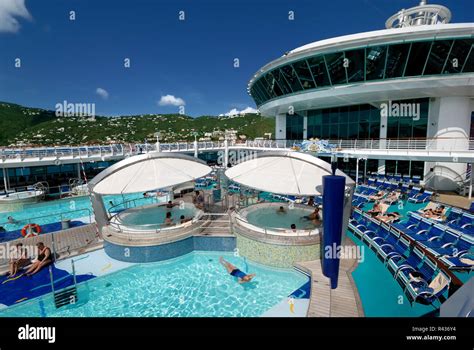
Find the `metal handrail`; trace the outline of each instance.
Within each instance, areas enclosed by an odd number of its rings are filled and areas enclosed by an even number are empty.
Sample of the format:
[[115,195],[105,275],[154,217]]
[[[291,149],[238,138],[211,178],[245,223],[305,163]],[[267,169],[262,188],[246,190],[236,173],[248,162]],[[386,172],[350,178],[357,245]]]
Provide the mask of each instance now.
[[[147,144],[137,143],[127,146],[123,144],[85,146],[22,148],[6,148],[0,149],[0,159],[6,160],[11,159],[44,158],[48,157],[58,159],[65,157],[79,158],[88,157],[126,156],[156,151],[156,144]],[[356,150],[365,149],[383,149],[416,150],[461,151],[474,150],[474,138],[463,137],[459,138],[449,137],[440,137],[436,138],[407,138],[393,139],[387,138],[373,139],[328,139],[329,144],[335,148]],[[275,149],[294,147],[304,140],[271,139],[257,140],[247,140],[243,142],[228,141],[228,147],[266,148]],[[195,147],[195,142],[178,142],[174,143],[160,143],[161,152],[172,152],[193,151]],[[197,145],[199,149],[208,150],[225,148],[225,142],[219,141],[198,141]]]

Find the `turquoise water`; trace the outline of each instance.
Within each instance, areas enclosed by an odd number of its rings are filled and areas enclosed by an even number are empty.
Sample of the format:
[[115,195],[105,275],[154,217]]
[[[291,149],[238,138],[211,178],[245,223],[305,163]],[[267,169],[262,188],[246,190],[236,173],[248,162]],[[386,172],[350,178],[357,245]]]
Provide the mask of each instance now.
[[[75,197],[33,204],[26,204],[19,207],[17,211],[11,212],[0,212],[0,226],[3,226],[7,231],[11,231],[20,229],[26,224],[33,221],[40,225],[62,221],[61,218],[66,219],[75,219],[83,217],[89,217],[89,214],[92,214],[92,208],[90,200],[88,196],[82,197]],[[110,200],[116,205],[125,201],[141,198],[137,204],[141,205],[153,203],[151,198],[143,198],[143,193],[135,193],[133,194],[104,196],[104,203],[107,209],[111,208]],[[7,224],[9,215],[19,222],[16,224]]]
[[[276,269],[245,261],[228,253],[208,252],[195,252],[164,262],[136,265],[103,277],[92,279],[80,285],[78,305],[58,309],[54,307],[51,295],[46,296],[14,306],[0,312],[1,317],[38,317],[42,316],[57,317],[118,317],[122,316],[139,317],[257,317],[287,297],[295,290],[308,281],[308,277],[293,270]],[[237,283],[234,277],[230,276],[218,262],[220,255],[245,272],[257,273],[252,283],[242,284]]]
[[378,258],[375,253],[351,233],[347,233],[358,246],[363,247],[364,261],[359,264],[352,274],[358,290],[362,303],[365,315],[369,317],[418,317],[434,310],[434,307],[415,303],[411,305],[400,286],[388,269]]
[[165,221],[166,213],[170,212],[172,216],[171,217],[174,224],[179,224],[181,215],[188,219],[193,218],[196,214],[197,210],[192,206],[183,206],[185,207],[176,206],[172,208],[167,208],[164,206],[155,206],[147,208],[142,208],[138,211],[133,210],[119,215],[119,221],[126,226],[131,227],[143,228],[144,224],[147,229],[159,228],[163,226]]
[[310,221],[302,217],[307,216],[314,211],[310,209],[295,208],[291,209],[284,205],[285,213],[278,213],[277,211],[279,207],[276,206],[261,208],[257,210],[250,211],[246,218],[249,223],[262,228],[271,228],[290,229],[291,224],[295,224],[297,229],[314,229],[315,225]]

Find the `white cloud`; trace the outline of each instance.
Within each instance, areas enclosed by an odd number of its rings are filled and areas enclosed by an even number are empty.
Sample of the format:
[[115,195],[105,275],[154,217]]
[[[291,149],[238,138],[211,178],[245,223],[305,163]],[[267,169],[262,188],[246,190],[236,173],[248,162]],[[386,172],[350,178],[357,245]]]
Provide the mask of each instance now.
[[25,5],[25,0],[0,0],[0,32],[10,32],[15,33],[19,31],[20,25],[16,17],[20,17],[26,19],[31,20],[32,18],[30,14]]
[[96,89],[96,93],[105,100],[108,99],[109,95],[108,91],[104,89],[99,87],[99,88]]
[[221,116],[230,116],[243,115],[251,113],[258,113],[258,110],[251,107],[247,107],[239,111],[236,107],[232,109],[228,112],[223,114],[218,115]]
[[173,96],[174,95],[167,95],[161,96],[160,102],[159,100],[158,103],[161,106],[183,106],[185,105],[185,101],[181,98]]

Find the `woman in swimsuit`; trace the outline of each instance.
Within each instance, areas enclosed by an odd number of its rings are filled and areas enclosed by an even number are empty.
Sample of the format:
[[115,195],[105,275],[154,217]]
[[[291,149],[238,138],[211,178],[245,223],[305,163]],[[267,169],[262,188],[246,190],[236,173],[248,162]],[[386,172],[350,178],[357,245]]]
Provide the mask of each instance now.
[[237,267],[226,261],[221,257],[220,256],[219,261],[226,269],[228,273],[232,276],[237,277],[238,281],[240,284],[249,282],[257,275],[255,274],[246,274],[239,269]]
[[44,267],[48,265],[54,261],[53,256],[52,256],[50,248],[44,245],[44,243],[40,242],[37,245],[38,251],[39,253],[37,258],[33,263],[28,269],[26,272],[26,276],[30,276],[38,272]]

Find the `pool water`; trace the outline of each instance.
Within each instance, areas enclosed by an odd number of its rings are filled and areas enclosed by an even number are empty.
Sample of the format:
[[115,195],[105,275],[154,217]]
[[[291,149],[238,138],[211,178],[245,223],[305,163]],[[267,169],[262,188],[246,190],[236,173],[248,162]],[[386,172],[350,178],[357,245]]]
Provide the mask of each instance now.
[[[61,221],[61,219],[74,219],[92,216],[92,208],[90,200],[87,195],[82,197],[74,197],[51,201],[32,204],[24,204],[18,207],[18,210],[13,212],[0,212],[0,226],[2,226],[8,231],[12,231],[20,229],[27,223],[32,222],[42,225]],[[136,199],[140,199],[137,205],[151,204],[152,198],[143,198],[143,193],[135,193],[133,194],[104,196],[104,203],[107,210],[111,207],[110,200],[116,205],[125,201]],[[9,215],[19,222],[15,224],[7,224]]]
[[313,209],[305,209],[296,207],[292,209],[285,207],[285,213],[277,213],[278,207],[276,206],[271,207],[261,208],[249,212],[246,217],[247,221],[251,224],[263,228],[269,228],[290,229],[291,224],[295,224],[297,229],[302,230],[314,229],[316,226],[309,220],[302,217],[307,216],[313,212]]
[[124,225],[131,227],[139,228],[144,226],[148,229],[158,228],[163,226],[165,221],[166,213],[171,212],[171,217],[174,224],[179,224],[181,215],[188,219],[193,218],[196,214],[197,210],[194,206],[189,204],[182,207],[178,206],[171,208],[167,208],[164,206],[154,206],[146,208],[141,208],[138,210],[132,209],[119,215],[119,222]]
[[[55,317],[191,317],[257,317],[286,298],[293,292],[308,281],[308,277],[294,270],[276,269],[253,263],[229,253],[209,252],[194,252],[178,258],[162,262],[136,265],[105,276],[93,279],[79,285],[79,299],[76,305],[55,309],[51,294],[4,310],[0,314],[4,317],[38,317],[42,316]],[[234,277],[230,276],[218,262],[220,255],[245,272],[256,273],[254,280],[246,284],[239,284]]]
[[355,282],[360,296],[365,316],[370,317],[418,317],[435,310],[434,307],[417,303],[411,305],[401,287],[387,268],[378,258],[374,252],[351,233],[347,234],[358,246],[363,247],[364,261],[359,263],[357,267],[352,273]]

